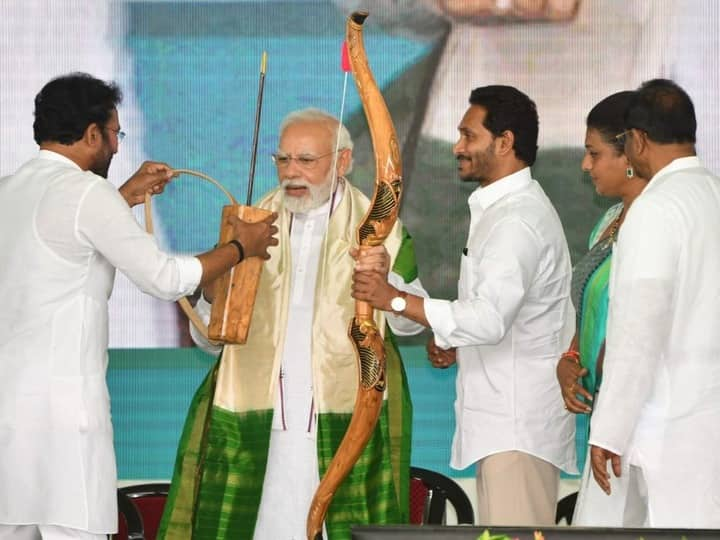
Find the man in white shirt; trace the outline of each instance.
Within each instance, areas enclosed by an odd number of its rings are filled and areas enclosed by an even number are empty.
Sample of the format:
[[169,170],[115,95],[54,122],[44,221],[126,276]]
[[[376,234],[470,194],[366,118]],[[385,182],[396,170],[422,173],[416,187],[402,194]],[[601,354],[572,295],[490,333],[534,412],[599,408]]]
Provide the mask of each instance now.
[[696,122],[693,104],[686,92],[672,81],[657,79],[646,82],[636,91],[625,117],[625,153],[639,175],[651,180],[631,208],[620,231],[613,257],[603,382],[592,418],[590,435],[591,459],[595,480],[609,494],[613,483],[607,468],[609,460],[615,475],[628,474],[629,492],[623,519],[624,526],[720,528],[720,453],[720,344],[717,333],[720,316],[720,248],[720,181],[704,167],[695,154]]
[[108,307],[116,267],[147,293],[166,299],[177,299],[219,276],[238,262],[240,253],[268,258],[267,248],[278,243],[272,236],[277,229],[268,222],[251,226],[238,220],[233,223],[235,241],[197,257],[172,256],[159,250],[153,238],[137,224],[129,207],[143,201],[146,192],[160,193],[174,173],[166,164],[147,162],[118,191],[104,178],[123,134],[116,109],[122,98],[118,88],[80,72],[49,81],[35,98],[34,134],[41,151],[13,175],[0,179],[0,290],[4,308],[0,314],[0,539],[26,540],[47,539],[101,539],[117,531],[116,473],[109,399],[105,378],[107,363]]
[[481,525],[554,525],[560,469],[575,473],[574,420],[562,407],[559,390],[553,379],[556,360],[571,338],[572,310],[569,299],[571,270],[568,250],[560,220],[539,184],[530,175],[537,151],[538,119],[534,103],[516,88],[505,86],[489,86],[472,90],[470,105],[458,128],[460,136],[454,148],[461,180],[480,183],[469,199],[471,218],[467,243],[462,256],[457,301],[426,299],[408,294],[403,305],[392,299],[399,293],[377,273],[358,273],[355,278],[354,295],[380,309],[395,309],[407,317],[433,329],[434,339],[427,347],[433,366],[444,368],[458,361],[456,427],[450,465],[458,470],[477,463],[478,519]]
[[[350,289],[355,262],[348,252],[356,246],[355,231],[369,207],[369,199],[345,179],[352,166],[352,141],[346,128],[330,115],[314,108],[293,112],[281,123],[278,150],[273,156],[281,186],[267,194],[257,205],[279,212],[281,248],[263,268],[247,344],[212,348],[192,327],[193,338],[208,351],[221,354],[217,365],[195,396],[180,445],[172,489],[159,537],[215,540],[219,538],[305,539],[308,511],[320,478],[347,429],[358,388],[358,364],[347,330],[355,311]],[[329,538],[350,539],[350,524],[408,522],[411,408],[403,367],[392,334],[409,335],[422,331],[422,326],[390,313],[376,313],[376,323],[385,336],[388,386],[379,421],[369,444],[335,494],[325,524]],[[377,262],[396,288],[422,296],[426,294],[417,276],[412,240],[398,221],[386,240],[387,259],[382,245],[362,259],[371,266]],[[195,309],[207,319],[211,305],[201,298]],[[205,429],[209,432],[205,441],[193,435]]]

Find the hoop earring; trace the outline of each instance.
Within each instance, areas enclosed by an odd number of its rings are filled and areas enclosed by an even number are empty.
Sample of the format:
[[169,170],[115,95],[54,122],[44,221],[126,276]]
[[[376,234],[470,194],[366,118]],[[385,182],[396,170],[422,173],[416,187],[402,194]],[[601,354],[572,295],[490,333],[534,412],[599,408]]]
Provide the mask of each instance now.
[[626,175],[628,179],[630,179],[634,177],[634,171],[632,167],[627,167],[626,170]]

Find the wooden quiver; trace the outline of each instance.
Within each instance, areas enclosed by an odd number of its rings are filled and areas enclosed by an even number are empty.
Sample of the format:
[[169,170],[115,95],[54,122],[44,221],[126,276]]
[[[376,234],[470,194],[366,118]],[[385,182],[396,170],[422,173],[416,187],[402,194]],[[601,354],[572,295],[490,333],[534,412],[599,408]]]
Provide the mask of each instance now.
[[[250,257],[246,258],[212,283],[215,295],[212,305],[210,321],[208,327],[208,335],[211,340],[228,344],[244,344],[247,339],[264,260],[259,257]],[[240,205],[228,205],[223,207],[219,246],[228,243],[234,236],[232,227],[228,222],[229,216],[234,215],[244,221],[254,223],[266,219],[272,212],[258,208]]]

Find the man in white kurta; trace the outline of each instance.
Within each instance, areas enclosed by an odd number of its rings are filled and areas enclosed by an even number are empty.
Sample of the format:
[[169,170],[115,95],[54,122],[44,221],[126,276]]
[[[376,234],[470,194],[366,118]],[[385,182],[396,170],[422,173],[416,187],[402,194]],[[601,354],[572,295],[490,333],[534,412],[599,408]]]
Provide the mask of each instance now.
[[[478,519],[481,525],[552,525],[554,520],[560,469],[575,473],[574,419],[563,408],[554,373],[555,362],[571,338],[572,310],[569,298],[571,271],[568,249],[558,215],[529,168],[535,158],[538,122],[533,102],[513,87],[494,86],[473,90],[469,107],[459,126],[460,138],[454,148],[461,179],[480,183],[469,199],[471,218],[467,243],[462,255],[457,301],[408,297],[405,315],[432,328],[435,340],[427,348],[434,366],[443,368],[455,362],[456,349],[458,366],[455,433],[450,466],[459,470],[477,463]],[[394,294],[391,288],[370,279],[358,297],[382,309]],[[355,281],[361,285],[365,278],[358,276]]]
[[630,494],[624,511],[623,526],[720,528],[720,361],[720,343],[717,336],[720,319],[720,248],[720,180],[709,172],[695,155],[695,116],[689,96],[670,81],[657,80],[646,83],[638,90],[626,116],[625,152],[637,172],[651,181],[635,201],[620,232],[613,260],[603,383],[593,415],[590,434],[592,464],[595,478],[606,493],[613,489],[613,479],[606,470],[608,459],[616,473],[629,469]]
[[[76,74],[50,81],[36,98],[35,138],[42,150],[11,176],[0,179],[0,294],[5,308],[0,313],[0,538],[17,540],[74,538],[99,539],[117,530],[116,475],[109,397],[106,382],[108,330],[108,301],[117,267],[145,292],[166,300],[186,295],[238,262],[238,250],[230,244],[198,257],[166,255],[134,219],[130,206],[142,200],[146,192],[160,193],[173,173],[167,165],[147,162],[118,192],[101,174],[105,174],[122,135],[115,106],[120,100],[119,89],[86,75]],[[101,110],[108,118],[88,121],[90,107]]]

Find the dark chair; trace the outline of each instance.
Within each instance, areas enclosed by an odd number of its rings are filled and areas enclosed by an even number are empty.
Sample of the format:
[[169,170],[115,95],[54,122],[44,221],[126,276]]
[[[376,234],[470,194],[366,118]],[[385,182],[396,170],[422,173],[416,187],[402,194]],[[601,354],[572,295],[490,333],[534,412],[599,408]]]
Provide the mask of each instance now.
[[573,516],[578,494],[578,492],[574,492],[559,500],[557,504],[556,510],[555,523],[558,524],[564,519],[568,525],[572,525]]
[[118,533],[112,535],[113,540],[144,540],[144,531],[142,518],[138,510],[129,497],[118,489],[117,494],[118,509],[119,513],[118,526]]
[[124,487],[118,490],[128,497],[137,508],[142,518],[144,529],[144,540],[155,540],[169,490],[171,484],[167,483],[147,483],[149,484],[133,485]]
[[415,524],[445,524],[446,518],[446,503],[449,502],[455,509],[458,524],[474,524],[474,515],[471,503],[467,496],[461,487],[451,479],[439,473],[418,467],[410,467],[410,523]]

